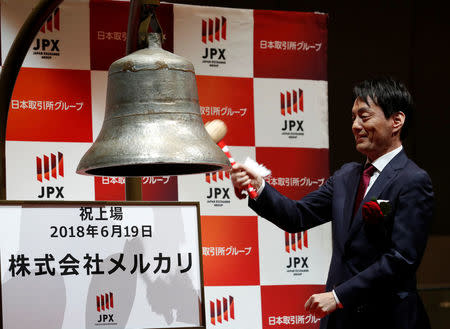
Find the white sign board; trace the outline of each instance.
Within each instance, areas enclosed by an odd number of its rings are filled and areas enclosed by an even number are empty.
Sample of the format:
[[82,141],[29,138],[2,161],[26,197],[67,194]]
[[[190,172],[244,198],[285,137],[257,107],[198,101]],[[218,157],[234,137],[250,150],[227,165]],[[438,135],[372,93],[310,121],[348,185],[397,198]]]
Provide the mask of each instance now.
[[198,328],[204,325],[202,308],[203,298],[203,288],[200,252],[199,209],[197,203],[182,203],[160,204],[146,203],[62,202],[44,203],[30,202],[16,203],[6,202],[0,204],[0,236],[1,284],[3,328],[13,329],[34,328],[40,329],[121,328]]

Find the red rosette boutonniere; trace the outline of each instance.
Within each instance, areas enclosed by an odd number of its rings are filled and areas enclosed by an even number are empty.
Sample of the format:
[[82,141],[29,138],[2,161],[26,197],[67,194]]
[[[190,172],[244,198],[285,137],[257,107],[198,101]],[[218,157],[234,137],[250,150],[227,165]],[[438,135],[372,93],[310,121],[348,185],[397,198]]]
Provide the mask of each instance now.
[[384,217],[388,216],[389,212],[390,212],[391,208],[389,201],[385,200],[379,200],[373,199],[363,204],[362,209],[362,216],[365,223],[370,224],[378,224],[383,223]]

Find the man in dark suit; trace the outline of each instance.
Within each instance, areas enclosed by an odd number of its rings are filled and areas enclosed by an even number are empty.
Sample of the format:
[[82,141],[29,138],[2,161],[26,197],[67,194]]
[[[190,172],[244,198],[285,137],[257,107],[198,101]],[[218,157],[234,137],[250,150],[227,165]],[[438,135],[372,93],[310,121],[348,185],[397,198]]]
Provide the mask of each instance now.
[[[402,144],[410,118],[412,107],[411,97],[404,85],[390,78],[382,78],[362,82],[354,88],[355,101],[352,110],[352,129],[358,151],[367,157],[366,164],[352,163],[345,164],[329,178],[323,186],[298,201],[292,200],[282,195],[250,169],[239,163],[232,167],[232,181],[238,198],[246,197],[242,191],[250,183],[259,191],[256,200],[249,199],[249,206],[260,215],[284,230],[291,232],[303,231],[332,220],[333,251],[325,292],[313,295],[306,301],[305,309],[321,318],[321,328],[371,328],[384,329],[429,328],[429,321],[417,292],[415,275],[425,248],[433,210],[433,192],[429,175],[406,156]],[[383,200],[390,210],[385,210],[384,217],[362,210],[369,200]]]

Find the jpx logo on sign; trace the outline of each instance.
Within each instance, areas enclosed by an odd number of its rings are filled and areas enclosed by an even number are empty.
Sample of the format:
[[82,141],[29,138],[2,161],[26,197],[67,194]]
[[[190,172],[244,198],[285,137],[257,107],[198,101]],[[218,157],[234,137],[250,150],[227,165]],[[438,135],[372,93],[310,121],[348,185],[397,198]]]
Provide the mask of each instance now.
[[215,17],[214,19],[210,18],[202,20],[202,42],[206,45],[211,45],[211,47],[204,47],[204,53],[202,57],[202,63],[209,64],[210,67],[217,67],[221,64],[226,64],[226,49],[215,46],[222,41],[227,39],[227,19],[222,16],[221,18]]
[[285,252],[290,253],[302,250],[304,248],[308,248],[308,236],[307,231],[302,231],[304,232],[292,233],[285,232]]
[[100,314],[99,317],[98,324],[107,323],[114,323],[113,314]]
[[[302,124],[303,126],[303,121],[295,120],[284,120],[284,124],[281,130],[287,132],[298,132],[298,135],[303,135],[303,129]],[[290,136],[289,136],[289,138],[295,138]]]
[[[230,196],[230,188],[215,186],[217,187],[212,187],[208,188],[208,192],[206,197],[208,203],[212,203],[215,206],[221,207],[224,204],[231,203]],[[225,179],[230,179],[230,175],[229,172],[219,171],[220,172],[208,173],[206,175],[206,181],[209,185],[213,182],[223,181]]]
[[55,40],[51,39],[50,40],[46,39],[41,39],[37,38],[36,41],[35,45],[33,48],[33,50],[41,50],[44,52],[48,51],[52,52],[55,51],[59,52],[59,50],[58,46],[59,40]]
[[[94,324],[97,325],[115,325],[117,324],[114,319],[114,314],[107,311],[111,311],[114,307],[114,296],[112,292],[108,292],[110,293],[101,294],[96,296],[97,313],[98,312],[102,314],[99,314],[99,316],[98,321]],[[104,312],[108,312],[109,313],[104,313]]]
[[[291,233],[285,232],[285,252],[291,255],[302,251],[308,248],[308,236],[307,231],[303,231],[305,232]],[[287,258],[287,263],[286,268],[288,273],[293,273],[291,274],[295,276],[299,276],[304,273],[309,272],[308,257],[298,255],[300,256],[291,256]]]
[[[36,178],[39,182],[44,183],[48,182],[61,180],[61,178],[64,178],[64,155],[60,152],[55,153],[57,154],[43,155],[42,157],[36,156]],[[64,199],[63,191],[64,187],[55,185],[42,185],[40,188],[40,193],[36,196],[40,199]]]
[[52,186],[42,186],[41,189],[40,193],[38,196],[38,198],[43,199],[41,198],[48,199],[53,199],[51,198],[59,199],[57,198],[63,199],[64,197],[63,192],[62,194],[63,190],[64,187]]
[[36,38],[35,42],[32,48],[33,52],[33,55],[37,55],[44,59],[50,59],[54,56],[60,56],[60,51],[59,44],[60,40],[48,36],[54,32],[60,31],[60,10],[58,6],[50,15],[39,31],[46,36],[41,38]]
[[225,60],[225,49],[207,48],[205,48],[205,52],[203,56],[201,57],[204,59],[210,59],[212,60],[217,58],[217,60],[221,60],[221,59]]
[[229,188],[209,188],[209,194],[207,197],[207,199],[230,199],[229,194]]
[[304,268],[308,269],[309,267],[307,263],[308,259],[308,257],[289,257],[289,262],[286,268],[295,268],[293,269],[300,268]]
[[213,325],[219,325],[226,322],[230,322],[235,319],[234,298],[233,296],[228,296],[228,298],[223,297],[222,299],[210,300],[210,323]]
[[[300,89],[283,92],[280,92],[280,112],[283,117],[289,116],[291,117],[294,115],[304,112],[303,99],[303,90]],[[300,136],[304,135],[303,124],[303,120],[298,120],[295,118],[288,118],[284,120],[283,119],[281,131],[283,136],[284,135],[291,139],[294,139]]]

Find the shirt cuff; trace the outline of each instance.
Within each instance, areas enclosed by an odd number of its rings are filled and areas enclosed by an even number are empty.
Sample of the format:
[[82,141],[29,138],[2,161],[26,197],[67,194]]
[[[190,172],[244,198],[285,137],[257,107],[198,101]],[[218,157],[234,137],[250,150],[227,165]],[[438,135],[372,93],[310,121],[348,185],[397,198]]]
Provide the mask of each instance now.
[[343,308],[343,306],[340,302],[338,298],[336,293],[335,292],[333,288],[332,292],[336,302],[338,308]]
[[254,199],[256,200],[262,192],[265,186],[265,181],[266,180],[262,179],[262,183],[260,187],[258,188],[257,193],[257,197]]

